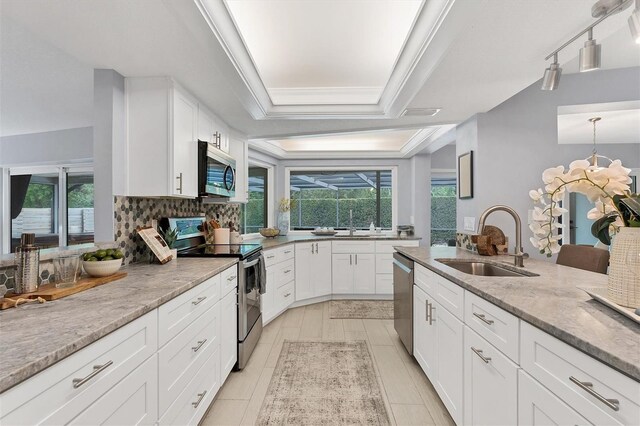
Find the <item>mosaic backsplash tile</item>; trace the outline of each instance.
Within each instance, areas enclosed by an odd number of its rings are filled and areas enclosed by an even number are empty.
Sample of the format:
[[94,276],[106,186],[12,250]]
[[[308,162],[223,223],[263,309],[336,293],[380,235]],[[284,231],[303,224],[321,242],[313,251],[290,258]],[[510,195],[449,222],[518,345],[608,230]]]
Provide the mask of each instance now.
[[[0,297],[4,296],[5,292],[15,289],[15,275],[16,267],[8,267],[6,268],[0,268]],[[55,282],[55,275],[52,261],[41,261],[39,265],[39,285],[41,285]]]
[[456,233],[456,243],[457,247],[464,249],[469,251],[476,252],[477,250],[476,244],[473,243],[471,238],[472,236],[471,234],[461,233]]
[[125,264],[143,261],[149,261],[150,252],[142,240],[135,232],[136,227],[147,227],[152,225],[152,220],[157,220],[163,217],[182,217],[204,215],[209,219],[215,219],[224,224],[231,221],[237,224],[240,219],[241,205],[227,203],[215,204],[203,203],[199,200],[187,199],[164,199],[114,196],[115,210],[114,214],[115,224],[115,237],[116,245],[123,251]]

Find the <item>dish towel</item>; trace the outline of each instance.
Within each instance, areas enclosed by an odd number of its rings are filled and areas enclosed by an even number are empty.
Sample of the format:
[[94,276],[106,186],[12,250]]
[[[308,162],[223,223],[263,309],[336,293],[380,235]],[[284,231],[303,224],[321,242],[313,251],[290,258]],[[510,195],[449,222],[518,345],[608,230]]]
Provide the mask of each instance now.
[[267,284],[266,280],[267,276],[264,256],[265,255],[261,254],[258,260],[257,277],[257,281],[258,289],[260,294],[264,294],[266,292],[267,288],[266,289]]

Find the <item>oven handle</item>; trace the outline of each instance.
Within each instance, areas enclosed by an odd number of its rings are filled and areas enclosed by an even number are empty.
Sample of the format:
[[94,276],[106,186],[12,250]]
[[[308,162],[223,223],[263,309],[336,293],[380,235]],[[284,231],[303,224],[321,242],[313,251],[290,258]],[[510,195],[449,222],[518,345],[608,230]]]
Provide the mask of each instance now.
[[246,269],[254,266],[258,263],[260,259],[259,258],[255,260],[248,263],[243,263],[243,268]]

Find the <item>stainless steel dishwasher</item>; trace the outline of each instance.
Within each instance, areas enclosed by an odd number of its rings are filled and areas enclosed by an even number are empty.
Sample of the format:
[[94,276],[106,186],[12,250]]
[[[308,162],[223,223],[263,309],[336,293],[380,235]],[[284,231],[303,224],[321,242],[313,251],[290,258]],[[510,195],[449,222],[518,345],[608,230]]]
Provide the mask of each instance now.
[[414,272],[414,262],[408,258],[398,253],[394,253],[393,264],[394,311],[394,327],[404,345],[409,353],[413,356],[413,294]]

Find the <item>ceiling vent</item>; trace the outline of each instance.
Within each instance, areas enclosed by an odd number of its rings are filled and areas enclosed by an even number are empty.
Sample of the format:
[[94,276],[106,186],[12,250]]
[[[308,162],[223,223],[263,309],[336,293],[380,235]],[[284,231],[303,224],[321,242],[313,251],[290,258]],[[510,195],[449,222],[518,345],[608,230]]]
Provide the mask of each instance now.
[[406,108],[402,114],[402,116],[432,116],[436,115],[440,110],[441,112],[441,108]]

